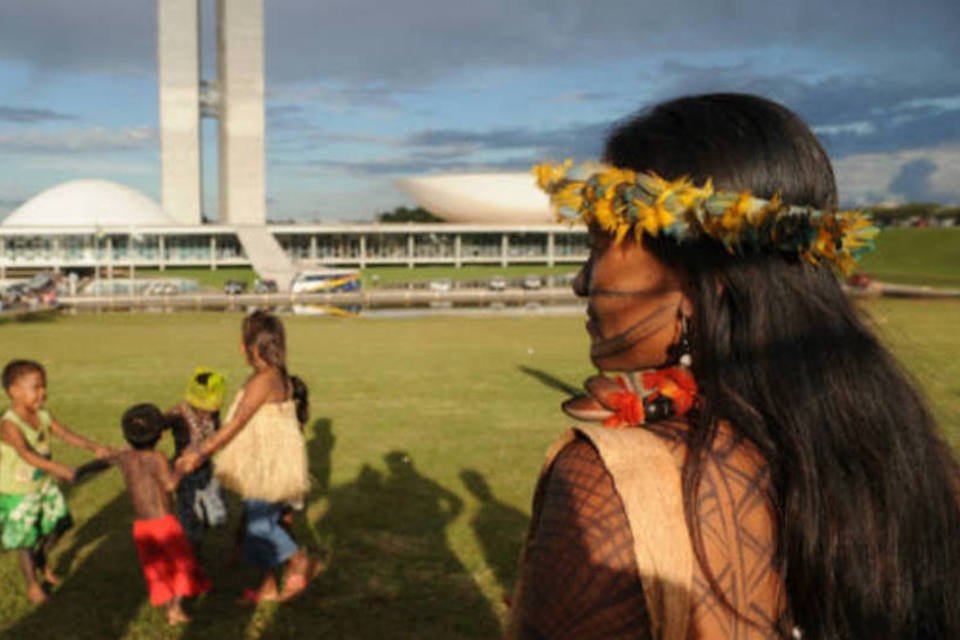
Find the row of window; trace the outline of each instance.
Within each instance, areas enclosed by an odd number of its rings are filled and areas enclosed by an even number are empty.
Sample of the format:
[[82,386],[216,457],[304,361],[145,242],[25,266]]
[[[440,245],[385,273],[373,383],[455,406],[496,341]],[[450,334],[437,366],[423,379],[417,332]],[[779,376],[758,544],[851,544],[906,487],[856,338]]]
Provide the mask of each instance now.
[[[373,234],[362,236],[354,234],[336,234],[310,235],[278,234],[277,240],[288,255],[295,261],[334,259],[340,260],[359,259],[362,253],[367,260],[418,259],[457,259],[457,234],[432,233],[407,235],[395,234]],[[506,256],[512,258],[543,258],[549,254],[549,240],[547,234],[507,234],[504,242],[504,234],[492,233],[460,234],[459,255],[461,259],[480,258],[500,258],[506,248]],[[559,234],[554,237],[554,248],[553,253],[555,257],[581,257],[589,251],[586,234]]]
[[[365,235],[355,234],[276,234],[279,244],[294,262],[334,260],[359,260],[362,254],[368,261],[423,259],[455,260],[458,256],[458,235],[453,233],[418,234],[371,234]],[[8,264],[62,260],[68,262],[123,262],[132,259],[144,261],[159,261],[161,257],[160,235],[133,236],[112,234],[108,236],[10,236],[0,239],[3,261]],[[464,233],[459,235],[459,257],[463,260],[507,258],[546,258],[549,252],[549,238],[547,233]],[[163,237],[163,262],[196,262],[225,261],[245,258],[237,238],[227,235],[217,235],[212,247],[210,235],[172,235]],[[556,234],[553,238],[553,256],[560,259],[583,257],[588,251],[587,234]]]

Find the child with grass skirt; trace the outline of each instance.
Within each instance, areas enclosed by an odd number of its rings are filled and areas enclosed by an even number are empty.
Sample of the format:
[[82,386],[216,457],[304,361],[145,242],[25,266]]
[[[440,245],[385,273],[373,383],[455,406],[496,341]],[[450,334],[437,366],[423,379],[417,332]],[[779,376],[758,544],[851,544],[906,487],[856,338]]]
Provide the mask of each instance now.
[[[214,455],[214,472],[225,486],[244,498],[244,532],[241,553],[245,561],[263,569],[263,577],[258,587],[246,591],[240,601],[251,604],[264,600],[286,600],[302,592],[313,577],[319,573],[320,565],[298,546],[281,522],[287,503],[303,498],[309,487],[305,444],[292,395],[293,389],[286,368],[285,332],[281,321],[267,311],[257,311],[244,318],[241,337],[243,352],[253,371],[233,403],[222,428],[196,450],[188,449],[178,460],[178,469],[189,472],[199,467],[205,459]],[[286,567],[283,589],[279,587],[275,570]]]

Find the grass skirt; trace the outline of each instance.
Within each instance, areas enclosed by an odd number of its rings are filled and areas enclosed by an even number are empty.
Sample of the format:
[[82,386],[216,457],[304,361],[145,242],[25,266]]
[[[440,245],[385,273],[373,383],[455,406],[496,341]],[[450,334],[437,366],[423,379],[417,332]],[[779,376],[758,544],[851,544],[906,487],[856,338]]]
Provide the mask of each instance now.
[[[214,473],[224,487],[239,494],[244,498],[275,502],[293,501],[301,498],[309,488],[306,452],[304,438],[299,426],[293,401],[263,404],[240,431],[214,458]],[[242,396],[242,391],[233,404],[227,418],[228,423]]]

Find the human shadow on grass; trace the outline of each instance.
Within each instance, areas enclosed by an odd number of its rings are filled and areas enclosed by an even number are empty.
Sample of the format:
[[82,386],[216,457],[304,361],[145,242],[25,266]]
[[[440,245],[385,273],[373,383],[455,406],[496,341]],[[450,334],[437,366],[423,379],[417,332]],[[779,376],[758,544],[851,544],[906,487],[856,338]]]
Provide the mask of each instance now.
[[[203,560],[205,569],[214,583],[214,588],[195,609],[193,619],[181,635],[180,640],[216,638],[243,638],[254,627],[264,625],[269,616],[260,616],[257,607],[237,605],[237,600],[245,588],[256,584],[260,573],[240,562],[231,562],[226,560],[236,555],[236,542],[241,523],[242,503],[235,496],[231,499],[230,518],[226,526],[215,532],[208,532],[204,540]],[[311,487],[304,501],[306,508],[324,498],[329,490],[332,450],[335,442],[330,418],[319,418],[313,422],[312,427],[305,432]],[[294,517],[294,536],[299,546],[307,546],[312,554],[316,554],[311,533],[301,513]],[[262,604],[267,611],[272,607],[283,609],[290,604]],[[253,637],[261,637],[254,630]]]
[[465,469],[460,472],[460,477],[465,487],[480,502],[480,509],[471,520],[470,524],[483,551],[486,564],[492,570],[504,596],[511,596],[515,587],[521,550],[529,523],[529,519],[523,512],[496,499],[483,475],[472,469]]
[[447,543],[446,528],[462,512],[463,504],[459,496],[420,473],[409,456],[398,450],[385,455],[386,474],[364,464],[354,481],[330,490],[328,509],[314,525],[329,548],[329,566],[316,585],[297,600],[282,605],[261,637],[267,639],[316,637],[383,638],[492,638],[502,633],[490,604]]
[[[125,492],[121,492],[75,530],[70,547],[58,553],[54,552],[56,570],[62,581],[47,604],[37,607],[4,632],[4,638],[26,638],[42,640],[121,638],[148,597],[131,534],[132,510]],[[78,558],[89,545],[96,545],[84,558]]]
[[581,395],[585,392],[584,391],[544,371],[522,365],[517,368],[522,372],[534,378],[548,387],[562,392],[566,395],[571,397]]

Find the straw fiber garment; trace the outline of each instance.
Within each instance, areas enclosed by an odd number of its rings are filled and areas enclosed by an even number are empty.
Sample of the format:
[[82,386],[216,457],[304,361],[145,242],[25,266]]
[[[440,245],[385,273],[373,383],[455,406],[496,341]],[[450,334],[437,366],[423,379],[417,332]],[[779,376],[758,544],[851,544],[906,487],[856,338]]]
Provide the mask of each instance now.
[[[304,437],[300,430],[293,401],[264,403],[240,431],[214,458],[215,475],[225,487],[248,499],[256,499],[272,502],[280,502],[300,499],[309,489],[309,481]],[[242,390],[237,395],[227,415],[226,422],[230,421],[243,396]]]

